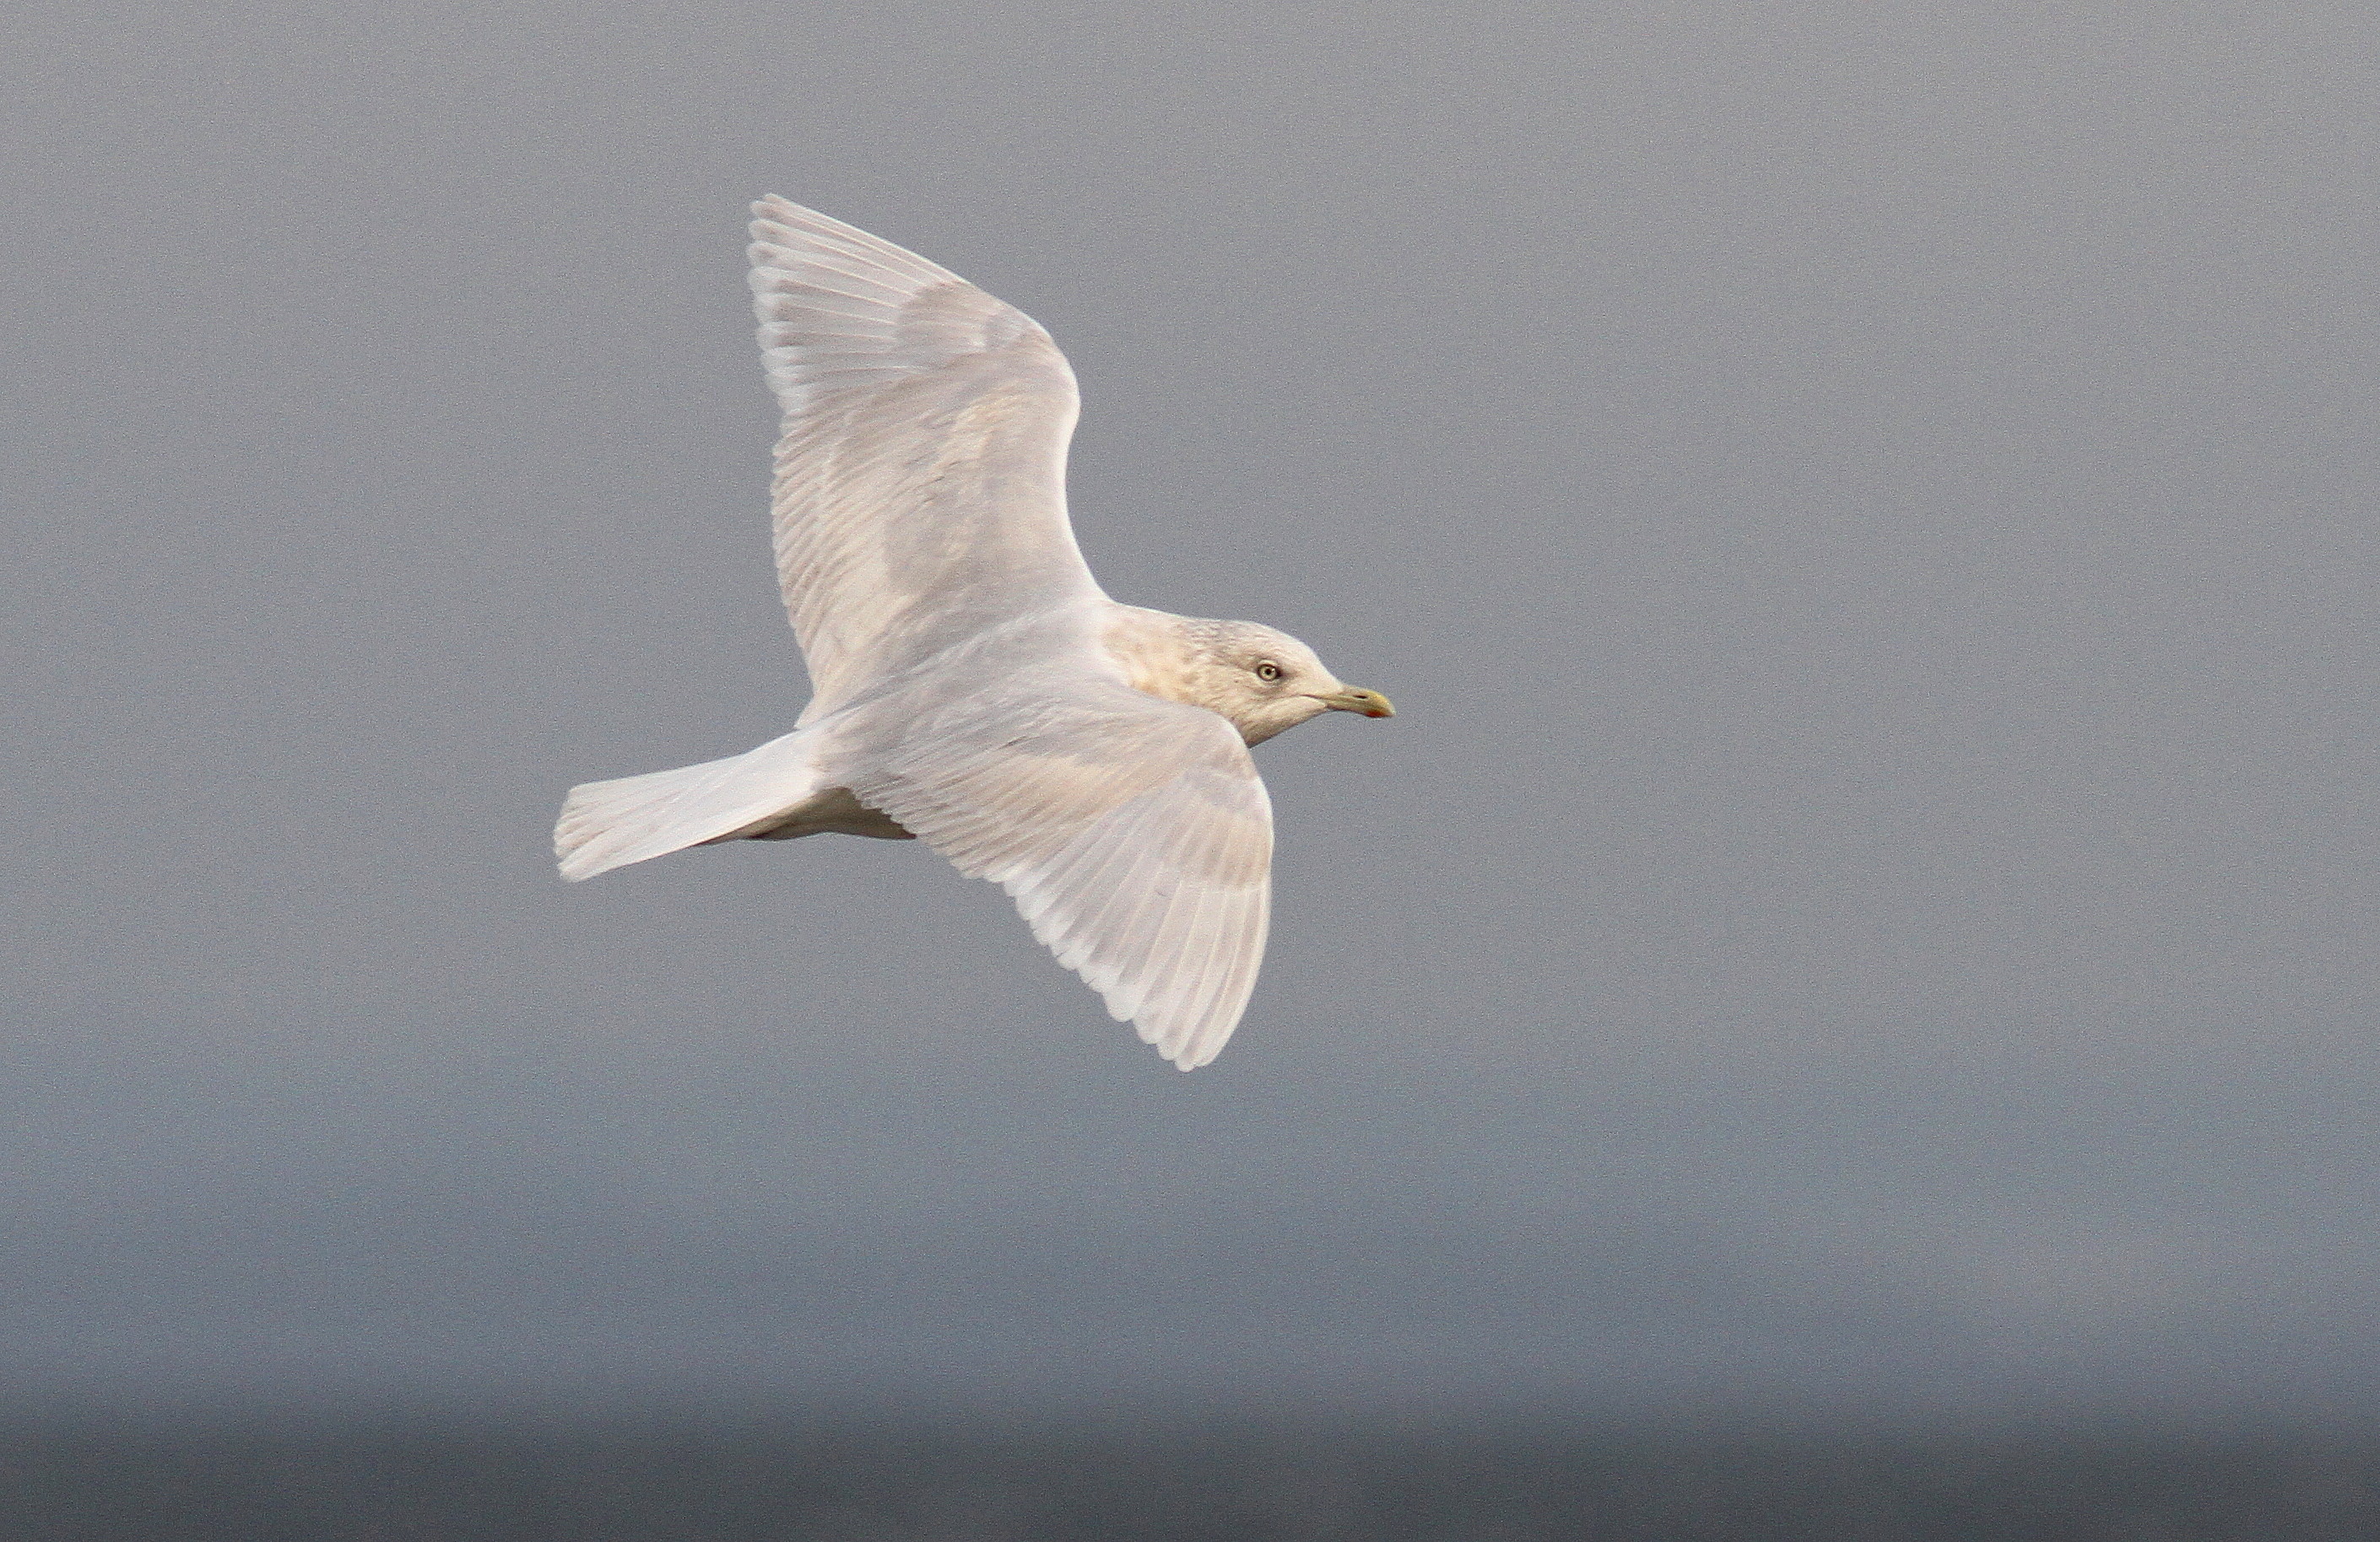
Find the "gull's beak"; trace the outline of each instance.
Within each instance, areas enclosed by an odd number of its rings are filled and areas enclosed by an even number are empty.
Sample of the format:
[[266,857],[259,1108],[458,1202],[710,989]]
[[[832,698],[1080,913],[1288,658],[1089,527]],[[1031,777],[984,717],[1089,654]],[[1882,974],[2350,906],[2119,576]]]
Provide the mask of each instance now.
[[1330,710],[1352,711],[1372,718],[1386,718],[1394,716],[1394,710],[1387,697],[1374,691],[1357,688],[1343,688],[1335,692],[1316,693],[1316,698]]

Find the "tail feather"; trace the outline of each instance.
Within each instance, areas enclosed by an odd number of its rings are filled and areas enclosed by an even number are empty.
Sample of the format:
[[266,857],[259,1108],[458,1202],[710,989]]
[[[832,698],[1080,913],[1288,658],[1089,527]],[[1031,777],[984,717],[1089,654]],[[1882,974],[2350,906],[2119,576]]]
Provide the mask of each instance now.
[[577,785],[568,794],[554,834],[562,877],[574,881],[762,825],[801,804],[817,791],[818,774],[799,731],[737,756],[673,770]]

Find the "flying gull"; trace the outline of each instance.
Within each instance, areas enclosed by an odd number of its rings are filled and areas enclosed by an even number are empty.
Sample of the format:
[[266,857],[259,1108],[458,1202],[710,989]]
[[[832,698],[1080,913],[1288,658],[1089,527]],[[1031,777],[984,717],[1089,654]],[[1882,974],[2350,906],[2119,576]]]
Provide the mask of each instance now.
[[1269,929],[1270,805],[1247,748],[1330,710],[1390,717],[1385,696],[1342,684],[1303,642],[1258,624],[1187,618],[1111,601],[1083,562],[1066,515],[1062,473],[1079,401],[1069,364],[1039,324],[941,267],[842,223],[772,196],[753,205],[751,277],[767,377],[784,411],[771,488],[778,576],[815,691],[792,733],[727,759],[572,788],[554,836],[563,876],[575,880],[695,845],[833,833],[925,841],[965,873],[1002,884],[1039,940],[1165,1057],[1185,1071],[1214,1060],[1242,1017]]

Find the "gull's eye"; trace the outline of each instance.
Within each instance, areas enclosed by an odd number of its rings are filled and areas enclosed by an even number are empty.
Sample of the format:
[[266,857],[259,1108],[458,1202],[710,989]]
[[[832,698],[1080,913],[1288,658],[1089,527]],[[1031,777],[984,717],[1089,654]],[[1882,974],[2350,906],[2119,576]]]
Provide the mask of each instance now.
[[1281,679],[1283,673],[1278,663],[1269,661],[1260,661],[1254,667],[1254,672],[1260,680],[1271,682]]

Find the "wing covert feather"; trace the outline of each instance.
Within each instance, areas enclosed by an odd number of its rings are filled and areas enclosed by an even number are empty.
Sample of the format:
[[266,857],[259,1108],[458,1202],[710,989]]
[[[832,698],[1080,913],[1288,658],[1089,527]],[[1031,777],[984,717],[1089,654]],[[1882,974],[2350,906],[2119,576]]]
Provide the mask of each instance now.
[[939,266],[856,229],[775,197],[753,204],[751,280],[765,369],[785,415],[771,491],[780,582],[816,691],[806,722],[958,641],[1020,615],[1100,592],[1075,546],[1062,496],[1066,450],[1079,406],[1071,368],[1039,324]]
[[1101,994],[1111,1013],[1184,1071],[1211,1062],[1234,1029],[1253,988],[1268,932],[1271,835],[1269,801],[1239,735],[1218,715],[1099,681],[1058,690],[1002,688],[943,697],[897,722],[898,739],[856,757],[840,774],[858,798],[926,840],[966,874],[997,881],[1013,896],[1036,937]]

